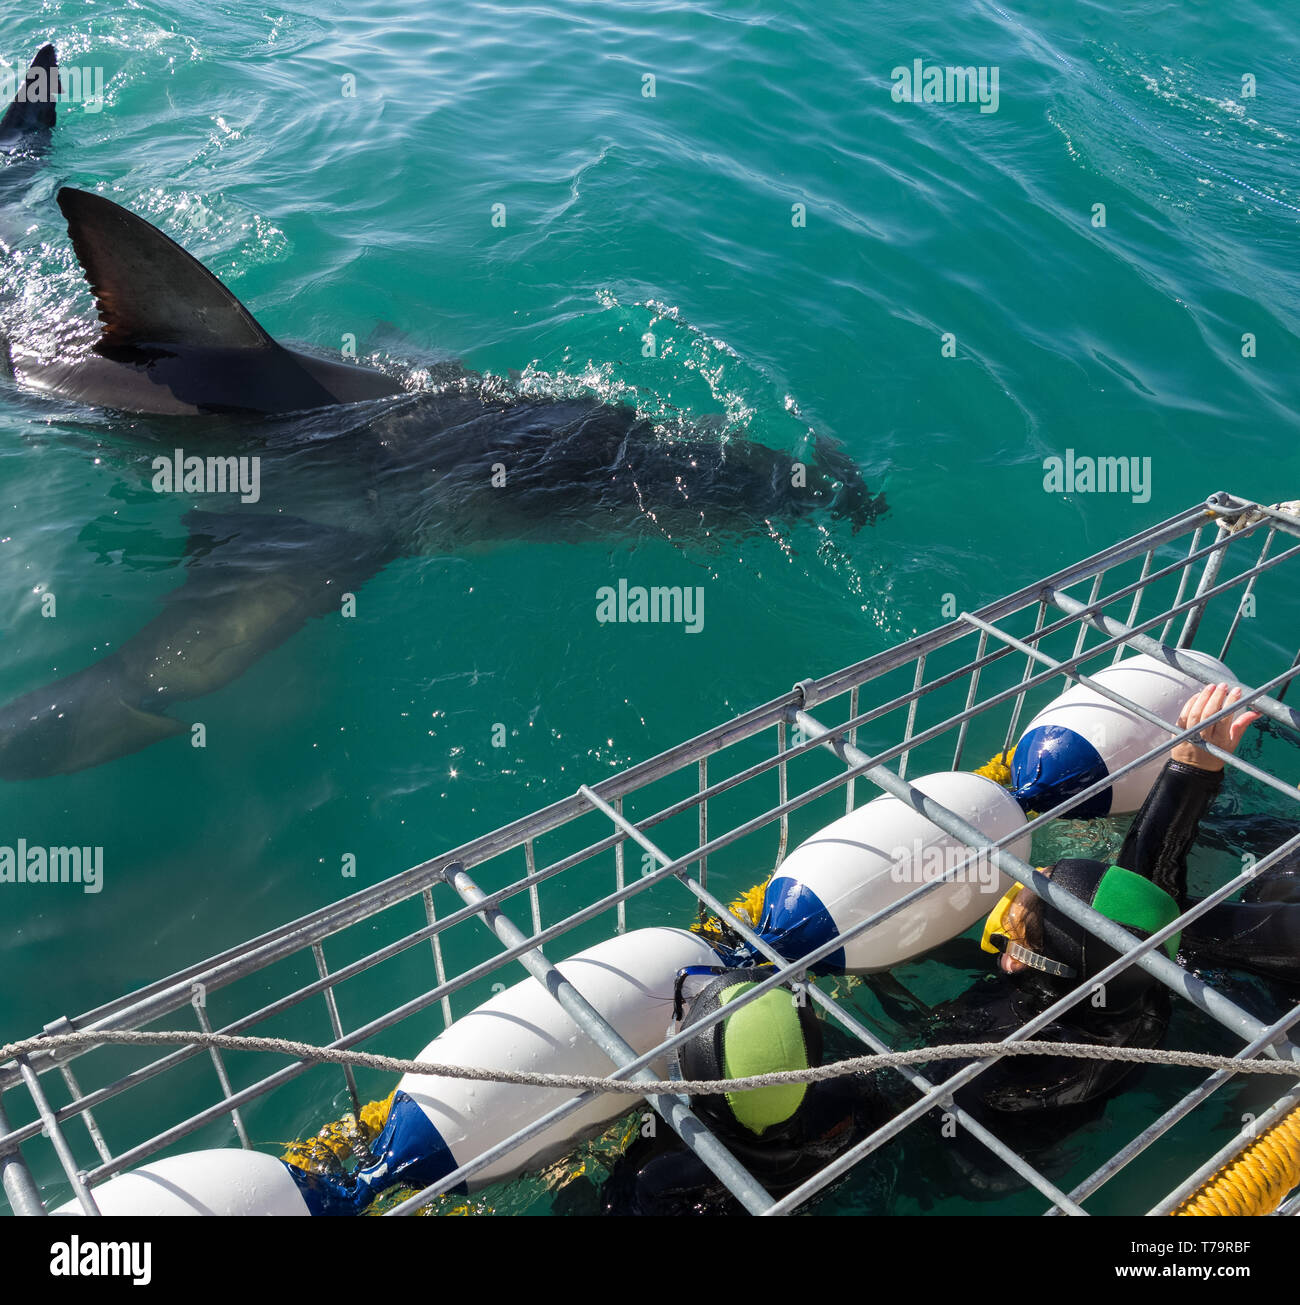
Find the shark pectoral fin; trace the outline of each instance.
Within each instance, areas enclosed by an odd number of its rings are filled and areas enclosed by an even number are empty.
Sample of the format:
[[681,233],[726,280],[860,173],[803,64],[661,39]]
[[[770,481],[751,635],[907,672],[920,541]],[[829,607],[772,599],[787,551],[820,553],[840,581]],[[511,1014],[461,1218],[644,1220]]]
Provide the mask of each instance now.
[[339,611],[343,594],[357,587],[384,565],[392,553],[379,538],[359,532],[323,526],[296,518],[244,513],[217,514],[193,511],[184,519],[191,532],[185,583],[165,597],[163,612],[118,649],[131,681],[145,688],[140,700],[165,704],[201,697],[234,680],[265,653],[280,645],[313,617]]
[[0,779],[22,779],[68,773],[113,760],[184,731],[189,727],[162,714],[170,704],[203,696],[230,683],[262,655],[281,644],[312,617],[339,610],[341,597],[383,566],[392,553],[380,538],[283,517],[252,514],[218,515],[193,512],[185,518],[192,531],[185,582],[165,598],[162,612],[106,659],[0,708]]
[[98,760],[110,760],[148,745],[186,732],[190,727],[187,722],[138,708],[131,707],[119,700],[118,713],[133,744],[122,752],[115,752]]
[[78,752],[76,770],[117,759],[155,743],[187,732],[190,726],[185,722],[129,705],[120,698],[100,697],[81,721],[88,735],[87,746]]
[[116,759],[187,730],[186,723],[133,706],[123,695],[131,690],[118,657],[111,657],[17,699],[0,710],[0,778],[8,780],[31,779],[69,773]]
[[52,129],[56,118],[56,100],[60,89],[56,51],[53,45],[47,44],[38,51],[26,73],[22,89],[0,118],[0,146],[30,133]]

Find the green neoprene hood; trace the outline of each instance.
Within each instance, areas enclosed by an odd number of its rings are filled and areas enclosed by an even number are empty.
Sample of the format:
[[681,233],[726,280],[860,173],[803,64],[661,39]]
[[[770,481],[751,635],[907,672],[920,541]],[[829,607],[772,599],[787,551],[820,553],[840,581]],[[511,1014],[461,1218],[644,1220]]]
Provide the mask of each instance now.
[[[787,1070],[806,1069],[809,1063],[801,1021],[789,990],[775,989],[744,1006],[725,1020],[723,1070],[729,1079]],[[738,1122],[756,1135],[790,1118],[801,1105],[808,1087],[803,1084],[773,1086],[726,1094],[727,1103]],[[718,999],[723,1006],[755,986],[747,981],[723,989]]]
[[[1150,933],[1154,933],[1170,924],[1180,913],[1177,903],[1169,894],[1146,878],[1123,868],[1111,865],[1099,883],[1092,902],[1093,909],[1118,924]],[[1177,932],[1164,942],[1163,948],[1171,959],[1176,956],[1181,935]]]

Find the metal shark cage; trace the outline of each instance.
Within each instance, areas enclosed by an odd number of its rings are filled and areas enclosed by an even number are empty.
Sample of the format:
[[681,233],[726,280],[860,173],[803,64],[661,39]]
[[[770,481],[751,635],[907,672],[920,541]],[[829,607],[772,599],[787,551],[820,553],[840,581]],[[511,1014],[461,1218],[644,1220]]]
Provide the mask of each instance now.
[[[1003,850],[1020,832],[1037,830],[1112,781],[1110,776],[995,843],[907,782],[919,764],[960,769],[1014,744],[1030,696],[1042,701],[1130,650],[1160,654],[1200,681],[1210,674],[1182,653],[1199,636],[1222,658],[1237,644],[1244,699],[1292,743],[1300,734],[1300,714],[1283,701],[1300,656],[1262,634],[1266,622],[1251,617],[1300,567],[1300,519],[1222,492],[1041,581],[850,667],[813,680],[655,757],[435,858],[79,1016],[47,1024],[45,1032],[141,1030],[181,1011],[203,1032],[272,1033],[353,1049],[393,1030],[382,1050],[430,1041],[433,1007],[445,1025],[480,1001],[494,979],[515,981],[517,962],[538,979],[612,1062],[611,1078],[650,1078],[648,1067],[691,1033],[674,1035],[639,1057],[544,954],[571,954],[578,937],[594,940],[637,923],[683,923],[712,911],[776,965],[726,1012],[784,982],[802,983],[815,963],[984,856],[1026,885],[1034,868]],[[95,1186],[178,1143],[251,1146],[249,1120],[276,1090],[306,1074],[336,1081],[355,1111],[363,1100],[354,1070],[185,1046],[161,1056],[135,1047],[99,1046],[34,1053],[0,1065],[0,1170],[11,1209],[22,1215],[46,1211],[34,1168],[51,1189],[68,1185],[84,1211],[96,1214]],[[868,788],[896,795],[970,848],[970,857],[791,964],[726,914],[723,899],[779,867],[793,838],[854,807]],[[691,1112],[687,1097],[650,1097],[651,1104],[751,1213],[784,1214],[799,1210],[896,1136],[940,1108],[1044,1199],[1045,1213],[1084,1214],[1087,1201],[1235,1076],[1212,1072],[1122,1143],[1092,1174],[1067,1191],[952,1102],[952,1093],[1000,1059],[992,1055],[937,1083],[910,1067],[886,1070],[909,1085],[912,1103],[782,1199],[774,1200]],[[1165,955],[1158,944],[1299,846],[1298,833],[1144,943],[1049,882],[1037,890],[1122,955],[1097,981],[1137,964],[1241,1043],[1234,1057],[1300,1060],[1300,1048],[1288,1038],[1300,1005],[1269,1025]],[[1182,1146],[1187,1171],[1149,1213],[1169,1213],[1248,1139],[1300,1104],[1300,1083],[1295,1083],[1213,1155],[1203,1133]],[[590,1099],[575,1095],[387,1213],[412,1214]],[[893,1049],[844,997],[808,980],[805,991],[824,1013],[873,1052]],[[1297,788],[1250,760],[1220,753],[1238,773],[1296,803]],[[1088,994],[1082,985],[1006,1040],[1027,1039]],[[587,905],[556,918],[553,886],[577,879]],[[1170,736],[1131,767],[1163,754],[1191,733],[1162,721]],[[196,1111],[175,1104],[200,1092],[212,1103]],[[1154,721],[1142,707],[1103,688],[1105,696]],[[485,925],[500,948],[482,957]],[[1279,1213],[1300,1213],[1294,1192]],[[376,1008],[377,974],[389,996]]]

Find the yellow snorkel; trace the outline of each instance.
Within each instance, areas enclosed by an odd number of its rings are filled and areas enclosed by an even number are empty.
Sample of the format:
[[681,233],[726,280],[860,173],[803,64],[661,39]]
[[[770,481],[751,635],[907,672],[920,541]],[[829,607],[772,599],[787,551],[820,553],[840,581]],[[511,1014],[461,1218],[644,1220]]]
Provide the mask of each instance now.
[[1012,887],[997,903],[986,919],[980,944],[982,950],[992,954],[998,954],[1003,950],[1003,946],[996,945],[993,941],[995,936],[1001,937],[1005,946],[1006,936],[1003,931],[1006,917],[1012,905],[1025,886],[1016,882]]

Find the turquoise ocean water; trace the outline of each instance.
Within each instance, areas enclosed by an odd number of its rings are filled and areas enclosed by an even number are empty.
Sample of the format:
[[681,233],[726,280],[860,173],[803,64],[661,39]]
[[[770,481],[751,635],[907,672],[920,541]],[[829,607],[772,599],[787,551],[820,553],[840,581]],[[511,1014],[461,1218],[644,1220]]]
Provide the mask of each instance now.
[[[1300,286],[1295,255],[1300,226],[1300,32],[1295,21],[1254,0],[1221,11],[1162,2],[1010,5],[951,0],[919,8],[873,0],[417,5],[404,0],[258,5],[81,6],[45,0],[11,15],[0,55],[20,66],[43,40],[56,40],[64,63],[105,69],[103,112],[65,111],[43,168],[26,182],[9,283],[40,319],[92,313],[52,197],[60,183],[100,190],[166,229],[224,279],[275,337],[333,350],[355,335],[359,355],[407,372],[447,357],[500,376],[519,370],[540,390],[625,398],[651,417],[725,418],[773,448],[795,450],[809,429],[842,443],[890,511],[858,535],[822,518],[699,549],[686,539],[500,546],[398,560],[363,588],[356,622],[315,622],[192,711],[210,727],[206,751],[174,741],[80,774],[0,786],[0,843],[103,845],[105,890],[0,888],[0,1041],[29,1034],[548,803],[777,693],[940,623],[945,593],[969,610],[1224,488],[1267,502],[1300,496]],[[127,452],[135,422],[0,390],[0,702],[89,663],[142,627],[177,580],[186,503],[154,494]],[[596,623],[595,590],[622,578],[704,587],[703,630]],[[1064,452],[1150,458],[1150,498],[1043,492],[1043,458]],[[998,108],[894,101],[890,70],[914,61],[998,67]],[[254,1115],[255,1141],[271,1143],[337,1115],[341,1099],[306,1082]],[[1250,636],[1274,661],[1295,651],[1300,596],[1273,592]],[[526,1183],[492,1198],[493,1208],[546,1209],[547,1198]],[[861,1209],[867,1188],[848,1185],[820,1208]],[[971,1207],[981,1212],[1042,1208],[1015,1193]],[[1080,1140],[1080,1168],[1108,1152],[1101,1133]],[[340,879],[340,851],[356,854],[358,879]],[[510,747],[489,745],[499,721]]]

